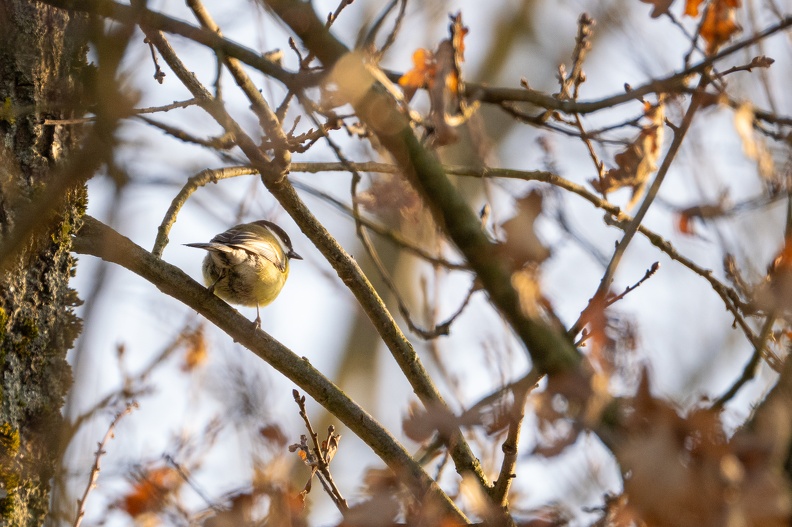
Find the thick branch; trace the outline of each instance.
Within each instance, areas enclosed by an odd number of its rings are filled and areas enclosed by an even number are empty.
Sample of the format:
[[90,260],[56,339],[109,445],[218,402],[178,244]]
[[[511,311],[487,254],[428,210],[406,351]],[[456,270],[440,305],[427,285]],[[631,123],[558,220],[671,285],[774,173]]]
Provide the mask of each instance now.
[[[113,20],[129,23],[143,23],[152,28],[179,35],[211,48],[225,56],[234,58],[280,81],[291,89],[316,86],[324,76],[324,72],[293,72],[285,70],[265,56],[208,30],[198,28],[179,20],[148,9],[136,10],[127,5],[115,3],[110,0],[38,0],[45,3],[65,9],[98,14]],[[575,113],[584,114],[594,112],[636,100],[653,93],[673,93],[686,88],[685,79],[692,74],[700,73],[718,61],[769,36],[792,26],[792,17],[787,17],[763,31],[723,49],[718,53],[684,70],[660,79],[650,81],[627,92],[591,101],[563,100],[537,90],[505,87],[494,87],[473,83],[465,83],[464,95],[468,98],[499,105],[505,102],[526,102],[547,109],[571,114]],[[322,56],[339,56],[347,49],[335,39],[327,40],[321,35],[325,32],[324,23],[320,21],[320,25],[311,27],[322,31],[306,31],[304,42],[310,50],[313,44],[322,49],[324,45],[331,45]],[[395,83],[403,73],[388,71],[387,76]]]
[[[195,97],[202,100],[202,106],[230,133],[234,135],[238,145],[261,176],[262,181],[266,187],[291,216],[304,233],[320,251],[354,295],[380,335],[418,397],[424,404],[445,406],[445,402],[423,366],[417,354],[389,312],[378,294],[354,260],[316,218],[302,201],[285,176],[286,166],[270,162],[253,141],[226,112],[221,103],[215,100],[189,70],[184,65],[161,33],[144,27],[144,31],[160,52],[179,78]],[[462,433],[458,431],[452,436],[451,451],[457,471],[461,473],[468,472],[475,474],[483,485],[489,485],[478,460],[473,454]]]
[[495,248],[482,230],[478,218],[446,176],[437,158],[423,147],[415,136],[406,118],[400,113],[397,102],[371,78],[363,77],[367,72],[361,61],[325,29],[310,4],[288,0],[269,0],[268,4],[328,69],[344,57],[344,67],[362,77],[357,80],[362,84],[371,79],[371,87],[361,99],[352,102],[360,118],[368,124],[424,197],[436,221],[465,256],[490,296],[492,302],[511,325],[524,343],[538,369],[544,373],[559,373],[576,369],[581,357],[565,334],[549,327],[543,321],[524,317],[520,310],[518,296],[511,284],[510,274],[506,265],[494,256]]
[[74,240],[73,247],[77,253],[93,255],[126,268],[155,285],[161,292],[175,298],[196,311],[292,381],[335,416],[364,441],[382,459],[419,499],[428,493],[440,501],[448,513],[465,522],[464,516],[439,487],[412,458],[408,452],[383,427],[310,364],[263,331],[256,329],[254,324],[179,269],[159,259],[92,217],[86,215],[85,223]]
[[64,9],[94,14],[123,23],[139,25],[179,35],[201,44],[224,56],[233,57],[280,81],[289,87],[298,88],[305,80],[312,84],[316,83],[316,75],[310,76],[287,71],[275,62],[260,53],[225,38],[210,30],[198,28],[182,21],[145,8],[140,8],[105,0],[40,0],[45,3]]

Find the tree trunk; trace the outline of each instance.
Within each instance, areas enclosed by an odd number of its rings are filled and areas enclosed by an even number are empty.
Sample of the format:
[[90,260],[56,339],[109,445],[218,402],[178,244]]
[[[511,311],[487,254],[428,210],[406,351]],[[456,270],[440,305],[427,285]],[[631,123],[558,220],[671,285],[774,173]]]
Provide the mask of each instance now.
[[[72,191],[53,214],[39,217],[35,235],[27,233],[22,250],[0,255],[0,420],[0,525],[42,525],[48,509],[50,484],[58,454],[58,440],[63,422],[60,412],[72,376],[65,356],[82,327],[73,310],[79,299],[68,284],[75,262],[70,253],[70,236],[85,209],[85,189]],[[86,64],[85,17],[26,0],[0,0],[0,247],[6,247],[12,233],[18,233],[23,219],[56,175],[56,170],[78,141],[77,127],[44,125],[44,120],[70,118],[76,111],[68,109],[80,88],[78,79]]]

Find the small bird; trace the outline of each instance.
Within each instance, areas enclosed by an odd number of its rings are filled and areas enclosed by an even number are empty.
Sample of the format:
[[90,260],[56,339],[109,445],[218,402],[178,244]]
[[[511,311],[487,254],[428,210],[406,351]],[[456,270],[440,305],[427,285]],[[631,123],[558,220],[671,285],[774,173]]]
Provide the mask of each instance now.
[[260,328],[261,321],[259,307],[269,305],[278,295],[282,289],[288,276],[290,259],[303,259],[293,249],[290,239],[284,230],[270,221],[261,220],[250,223],[239,224],[215,236],[207,243],[189,243],[185,246],[203,249],[209,252],[203,261],[202,270],[205,283],[210,291],[229,303],[257,308],[256,328]]

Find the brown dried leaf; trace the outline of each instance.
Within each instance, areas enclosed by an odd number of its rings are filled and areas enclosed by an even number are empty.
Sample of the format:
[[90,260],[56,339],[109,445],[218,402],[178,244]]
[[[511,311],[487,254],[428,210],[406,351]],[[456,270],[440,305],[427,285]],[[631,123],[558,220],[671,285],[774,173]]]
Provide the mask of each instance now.
[[412,55],[413,67],[399,78],[398,83],[403,89],[405,100],[410,101],[417,90],[432,85],[436,74],[436,64],[434,54],[429,50],[419,48]]
[[328,466],[336,454],[339,447],[341,435],[334,432],[334,427],[331,426],[328,430],[328,439],[322,442],[322,451],[326,462]]
[[694,17],[698,16],[699,12],[699,5],[705,0],[686,0],[685,11],[685,15],[689,16]]
[[391,494],[384,494],[380,493],[375,495],[370,499],[357,503],[345,512],[343,521],[338,527],[398,527],[399,524],[395,521],[400,509],[398,500]]
[[755,117],[753,107],[750,102],[745,102],[735,111],[734,118],[734,126],[742,142],[744,154],[749,158],[756,161],[758,170],[761,176],[766,179],[770,179],[775,171],[773,159],[764,142],[757,140],[754,128]]
[[643,3],[649,4],[653,5],[653,9],[651,14],[651,18],[657,18],[663,15],[669,13],[669,9],[675,0],[639,0]]
[[271,423],[261,426],[258,430],[259,436],[267,442],[280,447],[285,446],[288,441],[288,439],[278,424]]
[[514,217],[503,223],[502,227],[507,239],[501,244],[499,249],[502,254],[513,262],[513,269],[519,269],[530,263],[541,263],[550,255],[550,251],[541,243],[534,230],[534,223],[542,210],[542,194],[538,191],[533,191],[517,201],[517,211]]
[[637,516],[635,511],[630,507],[628,497],[624,494],[616,496],[605,495],[605,501],[604,516],[594,526],[599,527],[646,527],[646,524]]
[[417,90],[421,88],[427,88],[430,101],[429,120],[432,126],[431,144],[438,146],[452,144],[458,140],[458,135],[449,119],[449,114],[453,115],[462,113],[460,94],[462,90],[461,71],[461,64],[464,60],[464,38],[470,30],[463,25],[461,11],[451,17],[449,28],[450,38],[441,41],[434,52],[424,49],[417,49],[412,56],[413,68],[404,74],[399,80],[407,100],[411,100]]
[[622,467],[632,475],[625,482],[625,490],[631,505],[648,524],[655,526],[717,526],[722,503],[719,460],[723,453],[724,437],[720,431],[716,412],[703,412],[694,419],[688,420],[679,416],[676,410],[666,403],[652,397],[649,387],[648,376],[645,370],[633,404],[633,411],[627,421],[627,439],[615,453]]
[[624,440],[614,452],[623,470],[629,474],[624,486],[629,506],[649,525],[656,527],[713,527],[725,525],[746,525],[779,526],[788,524],[792,510],[788,483],[781,474],[781,466],[786,458],[788,442],[784,442],[784,455],[772,462],[773,457],[764,455],[768,450],[766,446],[741,440],[739,435],[729,441],[723,430],[718,411],[707,408],[694,410],[684,417],[670,404],[652,397],[646,372],[644,372],[639,388],[624,424]]
[[356,200],[360,205],[368,211],[376,214],[386,222],[398,225],[404,220],[416,223],[423,218],[423,203],[415,190],[401,174],[381,174],[374,179],[366,190],[357,195]]
[[725,43],[735,34],[741,31],[741,26],[736,22],[735,15],[735,8],[740,7],[740,0],[713,0],[706,12],[704,20],[702,24],[700,34],[702,38],[707,44],[706,52],[711,55],[715,53],[720,46]]
[[716,203],[697,205],[686,208],[676,213],[676,226],[680,233],[691,236],[695,235],[694,225],[693,220],[697,218],[700,219],[712,219],[720,217],[726,212],[726,194],[723,194]]
[[430,405],[424,408],[413,402],[409,408],[408,416],[403,419],[403,432],[413,441],[422,442],[431,438],[436,431],[443,437],[451,437],[460,426],[473,426],[481,424],[480,415],[472,413],[465,414],[461,417],[457,416],[446,407],[440,404]]
[[657,170],[657,163],[662,147],[664,135],[664,104],[661,100],[656,106],[647,106],[645,115],[651,122],[644,127],[638,137],[623,151],[614,157],[617,168],[608,170],[603,178],[589,180],[590,184],[603,195],[618,189],[626,187],[632,188],[633,192],[628,208],[632,208],[641,197],[651,174]]
[[398,490],[400,486],[400,482],[394,473],[388,469],[376,469],[372,468],[367,470],[363,477],[363,481],[366,494],[373,496],[381,493],[392,492]]
[[457,106],[453,102],[458,100],[456,93],[459,83],[459,77],[455,62],[455,51],[450,40],[444,40],[439,45],[436,54],[437,78],[444,82],[435,82],[429,87],[430,109],[429,118],[433,124],[432,139],[432,145],[443,146],[454,143],[459,139],[456,131],[448,122],[446,117],[447,109],[452,106]]
[[606,311],[608,307],[608,300],[611,295],[609,292],[603,295],[596,295],[591,300],[585,311],[581,324],[585,324],[588,330],[587,334],[591,343],[589,355],[590,362],[597,367],[597,369],[610,375],[613,369],[611,362],[604,357],[603,353],[610,340],[607,334],[608,322]]
[[231,506],[218,512],[203,523],[203,527],[234,527],[242,525],[250,525],[253,519],[254,506],[256,505],[256,499],[252,494],[246,493],[234,495],[231,499]]
[[133,518],[148,513],[161,511],[167,503],[169,497],[183,484],[183,479],[177,470],[172,467],[165,466],[149,470],[138,476],[137,481],[130,492],[125,495],[118,506]]
[[461,101],[460,93],[462,88],[461,71],[461,64],[464,60],[464,38],[470,30],[463,25],[461,11],[451,17],[451,23],[449,27],[450,37],[439,44],[435,53],[436,73],[435,82],[429,87],[430,107],[429,117],[433,125],[432,144],[438,146],[442,146],[455,143],[458,139],[458,134],[450,122],[448,116],[462,113],[460,105]]
[[782,249],[770,266],[766,280],[758,286],[754,295],[755,304],[760,309],[767,311],[777,310],[781,311],[792,312],[792,239],[787,239]]
[[200,325],[197,329],[186,336],[186,350],[183,358],[183,362],[181,367],[182,371],[189,372],[194,370],[205,363],[208,357],[208,348],[204,332],[204,326]]

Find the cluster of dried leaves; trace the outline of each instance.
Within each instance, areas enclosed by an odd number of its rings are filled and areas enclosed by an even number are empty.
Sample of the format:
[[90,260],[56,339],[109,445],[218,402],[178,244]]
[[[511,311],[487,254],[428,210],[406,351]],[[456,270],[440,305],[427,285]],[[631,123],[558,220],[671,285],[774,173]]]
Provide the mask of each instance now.
[[[294,488],[287,477],[289,464],[283,455],[278,455],[269,460],[257,460],[253,463],[251,480],[248,486],[232,490],[216,500],[210,500],[191,476],[200,469],[200,460],[188,469],[177,463],[168,455],[166,462],[155,462],[143,468],[135,468],[130,472],[131,486],[111,507],[128,515],[137,525],[154,526],[172,523],[178,524],[187,523],[204,527],[230,527],[259,524],[301,526],[307,526],[305,496],[310,490],[310,481],[307,489],[301,491]],[[274,452],[286,451],[287,439],[278,425],[270,424],[261,427],[258,439]],[[184,507],[184,492],[192,490],[208,503],[204,509],[190,510]]]
[[621,499],[609,502],[607,516],[612,526],[667,526],[690,527],[708,525],[775,526],[787,525],[792,509],[789,481],[779,469],[785,461],[789,431],[748,436],[738,433],[730,438],[724,433],[718,410],[696,409],[685,415],[671,405],[653,397],[649,389],[648,375],[644,374],[638,392],[632,402],[629,415],[623,422],[623,436],[614,452],[626,474],[624,494]]
[[618,189],[627,187],[632,189],[632,197],[627,207],[632,209],[642,196],[649,178],[658,169],[657,162],[662,151],[665,122],[665,110],[662,96],[660,100],[656,105],[645,104],[645,116],[650,122],[643,127],[641,132],[635,140],[631,142],[625,150],[617,154],[614,158],[617,168],[608,170],[602,178],[590,180],[591,185],[599,192],[604,195]]
[[405,100],[410,101],[419,89],[426,89],[429,95],[430,109],[428,121],[433,146],[451,145],[459,139],[454,127],[460,124],[475,110],[475,106],[469,108],[461,95],[463,84],[461,73],[461,65],[464,60],[465,43],[464,39],[469,31],[463,24],[461,12],[451,17],[449,28],[450,35],[448,39],[441,41],[435,51],[420,48],[413,53],[413,68],[400,77],[399,84],[403,88]]
[[[741,0],[714,0],[708,3],[698,30],[700,36],[706,43],[706,52],[713,55],[720,46],[729,41],[734,35],[738,33],[741,29],[735,18],[735,10],[741,6]],[[641,2],[654,5],[651,17],[655,18],[665,15],[670,15],[670,8],[675,0],[641,0]],[[694,18],[700,17],[700,7],[704,0],[685,0],[684,15]]]
[[[537,419],[537,442],[530,454],[556,457],[588,430],[594,430],[606,439],[625,476],[623,494],[605,497],[598,526],[785,526],[792,512],[788,479],[779,471],[782,436],[725,436],[717,409],[695,409],[687,413],[651,395],[647,372],[643,372],[636,396],[617,400],[612,385],[628,386],[636,378],[634,352],[638,346],[633,320],[614,310],[612,305],[657,271],[655,263],[642,280],[619,295],[611,292],[595,296],[580,318],[578,346],[587,348],[585,375],[553,376],[544,388],[511,386],[457,414],[442,405],[411,406],[402,426],[405,435],[422,446],[428,460],[440,458],[456,430],[483,432],[491,445],[503,444],[503,451],[518,449],[513,434],[519,427],[527,406]],[[331,427],[324,442],[319,442],[305,414],[304,397],[295,396],[310,434],[290,446],[277,424],[261,428],[265,441],[297,454],[310,471],[308,482],[299,490],[273,476],[277,471],[265,463],[255,466],[251,488],[232,493],[221,505],[211,505],[196,522],[209,527],[246,524],[266,520],[273,525],[305,525],[306,500],[316,476],[343,514],[343,525],[390,525],[402,518],[409,524],[448,525],[438,505],[406,491],[398,474],[370,469],[364,477],[364,498],[349,508],[330,478],[329,465],[339,447],[339,437]],[[435,148],[458,142],[457,128],[476,110],[464,100],[463,65],[467,30],[459,13],[451,17],[448,36],[434,50],[418,49],[413,53],[413,67],[399,78],[406,111],[416,129],[423,126],[427,146]],[[495,256],[508,268],[525,317],[560,323],[540,288],[539,272],[552,253],[537,233],[536,223],[543,211],[543,193],[533,189],[515,200],[515,214],[495,228]],[[632,189],[631,208],[639,201],[662,153],[666,118],[665,95],[659,94],[656,104],[644,103],[644,122],[637,136],[613,158],[615,167],[588,182],[603,196],[622,188]],[[180,491],[189,480],[179,467],[157,465],[138,473],[133,486],[115,505],[135,520],[163,515],[178,504]],[[357,203],[394,223],[415,218],[423,207],[418,194],[399,173],[378,178],[365,192],[355,196]],[[696,35],[706,43],[705,54],[712,55],[740,30],[734,16],[740,0],[711,0],[701,12],[702,0],[685,0],[684,15],[700,19]],[[792,312],[792,244],[788,241],[752,300],[759,310]],[[336,91],[327,90],[325,104],[333,108],[363,97],[375,80],[371,75],[361,73],[365,60],[341,59],[329,77]],[[747,155],[768,173],[773,171],[772,162],[754,130],[754,111],[747,103],[735,111],[735,123]],[[478,481],[465,474],[458,488],[476,515],[495,526],[503,520],[505,507],[492,501]],[[678,212],[677,227],[684,234],[695,235],[694,222],[722,217],[729,212],[725,193],[717,202],[688,207]],[[184,372],[193,372],[206,362],[207,348],[201,329],[184,337]],[[564,525],[570,518],[558,510],[534,510],[526,525]],[[419,89],[428,91],[430,110],[425,118],[415,115],[408,106]],[[669,15],[673,0],[641,0],[654,6],[652,17]],[[588,18],[575,62],[582,62],[594,22]],[[561,82],[581,84],[585,78],[582,70]]]

